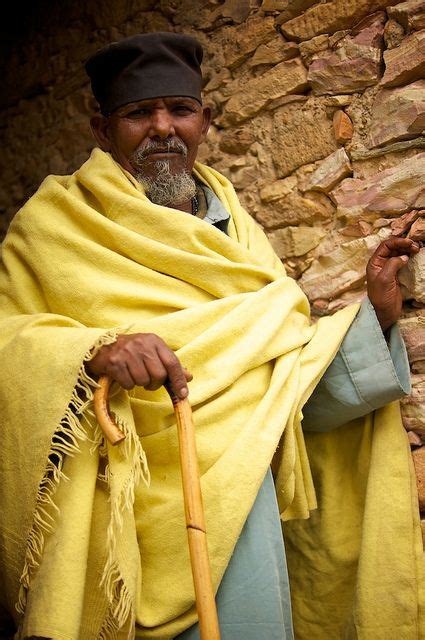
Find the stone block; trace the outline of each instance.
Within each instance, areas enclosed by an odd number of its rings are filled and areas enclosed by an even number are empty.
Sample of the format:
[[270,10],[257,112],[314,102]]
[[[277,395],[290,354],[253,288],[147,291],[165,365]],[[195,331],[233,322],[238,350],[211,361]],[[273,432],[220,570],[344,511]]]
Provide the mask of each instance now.
[[419,505],[420,511],[425,511],[425,445],[413,451],[412,454],[415,469],[418,494]]
[[408,300],[414,300],[422,304],[425,304],[425,249],[421,249],[417,254],[410,258],[410,259],[406,266],[399,271],[398,276],[402,291],[403,299]]
[[383,86],[388,87],[398,86],[418,80],[423,79],[425,71],[425,28],[424,30],[413,33],[404,39],[399,46],[384,52],[385,71],[381,82]]
[[[409,239],[419,242],[425,242],[425,217],[421,216],[412,225],[409,231],[408,236]],[[421,212],[425,215],[425,211]]]
[[356,238],[365,237],[373,233],[373,226],[369,223],[363,220],[359,220],[353,224],[345,227],[339,230],[340,235]]
[[227,68],[232,69],[238,66],[252,54],[260,45],[268,42],[276,37],[276,31],[274,27],[274,21],[272,17],[265,17],[254,16],[238,27],[229,27],[222,32],[223,37],[220,43],[223,50],[223,63]]
[[298,15],[317,2],[317,0],[263,0],[261,7],[262,11],[282,11],[283,19],[289,19],[297,15]]
[[411,139],[420,136],[425,128],[425,80],[421,80],[405,86],[390,89],[383,89],[378,92],[372,112],[369,135],[369,147],[375,147],[401,140]]
[[403,26],[406,31],[425,28],[425,0],[409,0],[400,3],[393,7],[389,7],[387,11],[389,16],[390,16]]
[[384,12],[379,12],[365,19],[358,27],[353,35],[348,35],[337,42],[336,49],[316,58],[309,67],[308,78],[315,95],[342,93],[354,93],[377,83],[380,77],[380,71],[382,52],[385,17]]
[[395,47],[399,46],[405,35],[403,27],[396,20],[390,19],[385,23],[384,34],[384,41],[387,49],[391,49]]
[[266,229],[275,229],[279,227],[290,226],[301,224],[311,224],[315,222],[321,223],[332,218],[334,210],[330,200],[324,195],[320,193],[310,193],[303,197],[296,188],[297,181],[294,175],[285,179],[277,181],[265,187],[259,192],[263,205],[257,213],[256,218]]
[[306,66],[310,65],[313,59],[315,59],[321,51],[326,51],[329,47],[329,37],[327,34],[323,34],[306,41],[300,42],[299,45],[300,54]]
[[254,6],[254,0],[225,0],[225,1],[221,8],[221,15],[224,17],[229,17],[237,23],[241,23],[247,19],[251,11]]
[[349,158],[346,153],[344,148],[340,148],[323,160],[315,171],[310,176],[304,186],[304,191],[315,190],[328,193],[344,178],[352,174],[352,171]]
[[281,36],[277,36],[268,43],[260,45],[256,50],[252,58],[249,59],[248,64],[251,67],[266,64],[277,64],[281,62],[295,57],[299,55],[299,49],[298,44],[291,42],[285,42]]
[[396,218],[390,222],[391,229],[392,235],[400,237],[404,235],[408,231],[409,231],[413,223],[419,218],[420,214],[419,210],[414,210],[401,215]]
[[319,34],[328,34],[333,33],[339,30],[350,28],[365,16],[369,15],[378,10],[397,4],[397,0],[332,0],[328,2],[316,4],[302,14],[288,21],[281,25],[281,29],[285,36],[292,40],[299,41],[308,40]]
[[425,360],[425,316],[419,316],[412,318],[403,318],[399,320],[399,327],[406,346],[408,357],[413,371],[415,368],[416,363]]
[[219,147],[223,152],[231,154],[239,154],[244,153],[255,143],[255,136],[248,128],[238,128],[236,129],[230,129],[223,131],[223,132],[219,140]]
[[231,97],[225,107],[224,122],[236,124],[245,120],[255,115],[274,101],[289,94],[302,93],[307,87],[307,72],[300,59],[299,58],[280,63],[259,77],[250,80],[242,86],[240,91]]
[[311,98],[301,106],[297,105],[287,105],[276,111],[273,118],[274,126],[274,137],[273,142],[270,146],[273,160],[279,177],[285,177],[301,166],[325,158],[338,148],[334,135],[332,121],[333,112],[329,113],[329,109],[319,98]]
[[424,208],[424,192],[425,152],[422,152],[401,162],[396,166],[377,173],[364,180],[347,178],[334,190],[330,194],[336,205],[338,217],[344,218],[348,221],[353,221],[359,218],[373,220],[382,217],[399,215],[417,208]]
[[321,240],[326,234],[325,230],[317,227],[299,226],[289,226],[269,233],[268,237],[275,251],[280,258],[295,257],[304,255],[319,245]]
[[304,273],[298,282],[311,301],[318,299],[332,300],[347,291],[360,287],[365,281],[366,277],[365,272],[367,261],[380,242],[390,234],[384,230],[380,230],[378,233],[343,243],[334,250],[319,256],[309,269]]
[[343,110],[339,110],[335,112],[333,119],[333,125],[335,137],[336,141],[340,144],[344,144],[352,139],[353,135],[353,124],[351,120],[347,114]]

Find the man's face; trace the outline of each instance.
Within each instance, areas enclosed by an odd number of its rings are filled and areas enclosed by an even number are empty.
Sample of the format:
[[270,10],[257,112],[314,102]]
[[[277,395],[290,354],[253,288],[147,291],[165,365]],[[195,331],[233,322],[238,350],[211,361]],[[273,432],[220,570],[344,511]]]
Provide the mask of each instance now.
[[107,118],[97,117],[92,120],[92,125],[95,136],[102,149],[109,152],[120,165],[134,175],[141,174],[149,178],[154,178],[156,174],[156,163],[165,160],[169,163],[171,173],[176,174],[184,172],[191,173],[196,157],[199,144],[204,140],[209,127],[211,117],[210,110],[201,106],[195,99],[186,97],[165,97],[131,103],[119,108]]

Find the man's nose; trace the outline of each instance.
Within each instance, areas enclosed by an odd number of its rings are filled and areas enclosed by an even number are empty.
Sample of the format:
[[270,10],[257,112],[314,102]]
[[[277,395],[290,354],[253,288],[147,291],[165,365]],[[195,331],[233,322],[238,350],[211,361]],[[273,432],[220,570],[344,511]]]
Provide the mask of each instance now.
[[175,131],[172,116],[170,113],[164,110],[158,110],[151,114],[151,119],[149,135],[152,138],[156,136],[161,137],[159,138],[164,139],[175,135]]

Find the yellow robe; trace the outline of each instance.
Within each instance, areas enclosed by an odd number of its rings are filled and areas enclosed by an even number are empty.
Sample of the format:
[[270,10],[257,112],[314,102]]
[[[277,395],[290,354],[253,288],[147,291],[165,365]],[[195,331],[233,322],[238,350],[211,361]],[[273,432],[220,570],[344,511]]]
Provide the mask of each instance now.
[[[49,177],[14,220],[3,250],[3,269],[0,275],[0,351],[5,365],[0,373],[2,448],[0,455],[1,558],[3,569],[0,596],[20,627],[20,634],[52,636],[56,640],[133,637],[136,623],[138,637],[169,639],[196,620],[184,524],[176,434],[172,409],[165,391],[117,390],[110,404],[128,438],[119,448],[106,447],[92,414],[92,384],[82,365],[94,351],[120,333],[152,332],[161,336],[195,377],[189,388],[196,428],[214,585],[218,585],[270,462],[275,454],[276,486],[282,520],[306,519],[317,504],[301,427],[302,407],[335,354],[358,308],[352,306],[311,326],[307,299],[294,281],[288,278],[261,230],[241,207],[232,186],[222,175],[197,163],[196,176],[210,186],[231,214],[229,236],[182,212],[151,204],[136,181],[106,154],[96,149],[89,160],[71,177]],[[313,445],[312,460],[317,454],[327,470],[338,469],[340,455],[355,456],[344,437],[337,450],[331,446],[323,458],[321,445]],[[411,492],[398,497],[410,506],[408,517],[413,532],[415,509]],[[397,463],[406,474],[408,458],[405,438]],[[349,508],[349,521],[361,527],[362,509]],[[336,518],[322,541],[325,546],[342,524]],[[336,606],[345,618],[352,592]],[[417,579],[419,557],[411,544],[410,555],[417,571],[409,583]],[[401,435],[399,419],[392,413],[392,422]]]

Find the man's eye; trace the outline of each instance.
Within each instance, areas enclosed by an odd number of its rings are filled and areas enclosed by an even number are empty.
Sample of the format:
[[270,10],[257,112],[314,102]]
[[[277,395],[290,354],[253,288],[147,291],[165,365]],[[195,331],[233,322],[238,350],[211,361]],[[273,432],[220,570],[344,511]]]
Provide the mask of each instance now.
[[193,109],[186,105],[176,105],[173,110],[177,113],[183,113],[181,114],[192,113],[193,111]]
[[138,108],[140,109],[135,109],[130,112],[126,114],[126,117],[140,117],[144,116],[148,114],[148,110],[143,108]]

